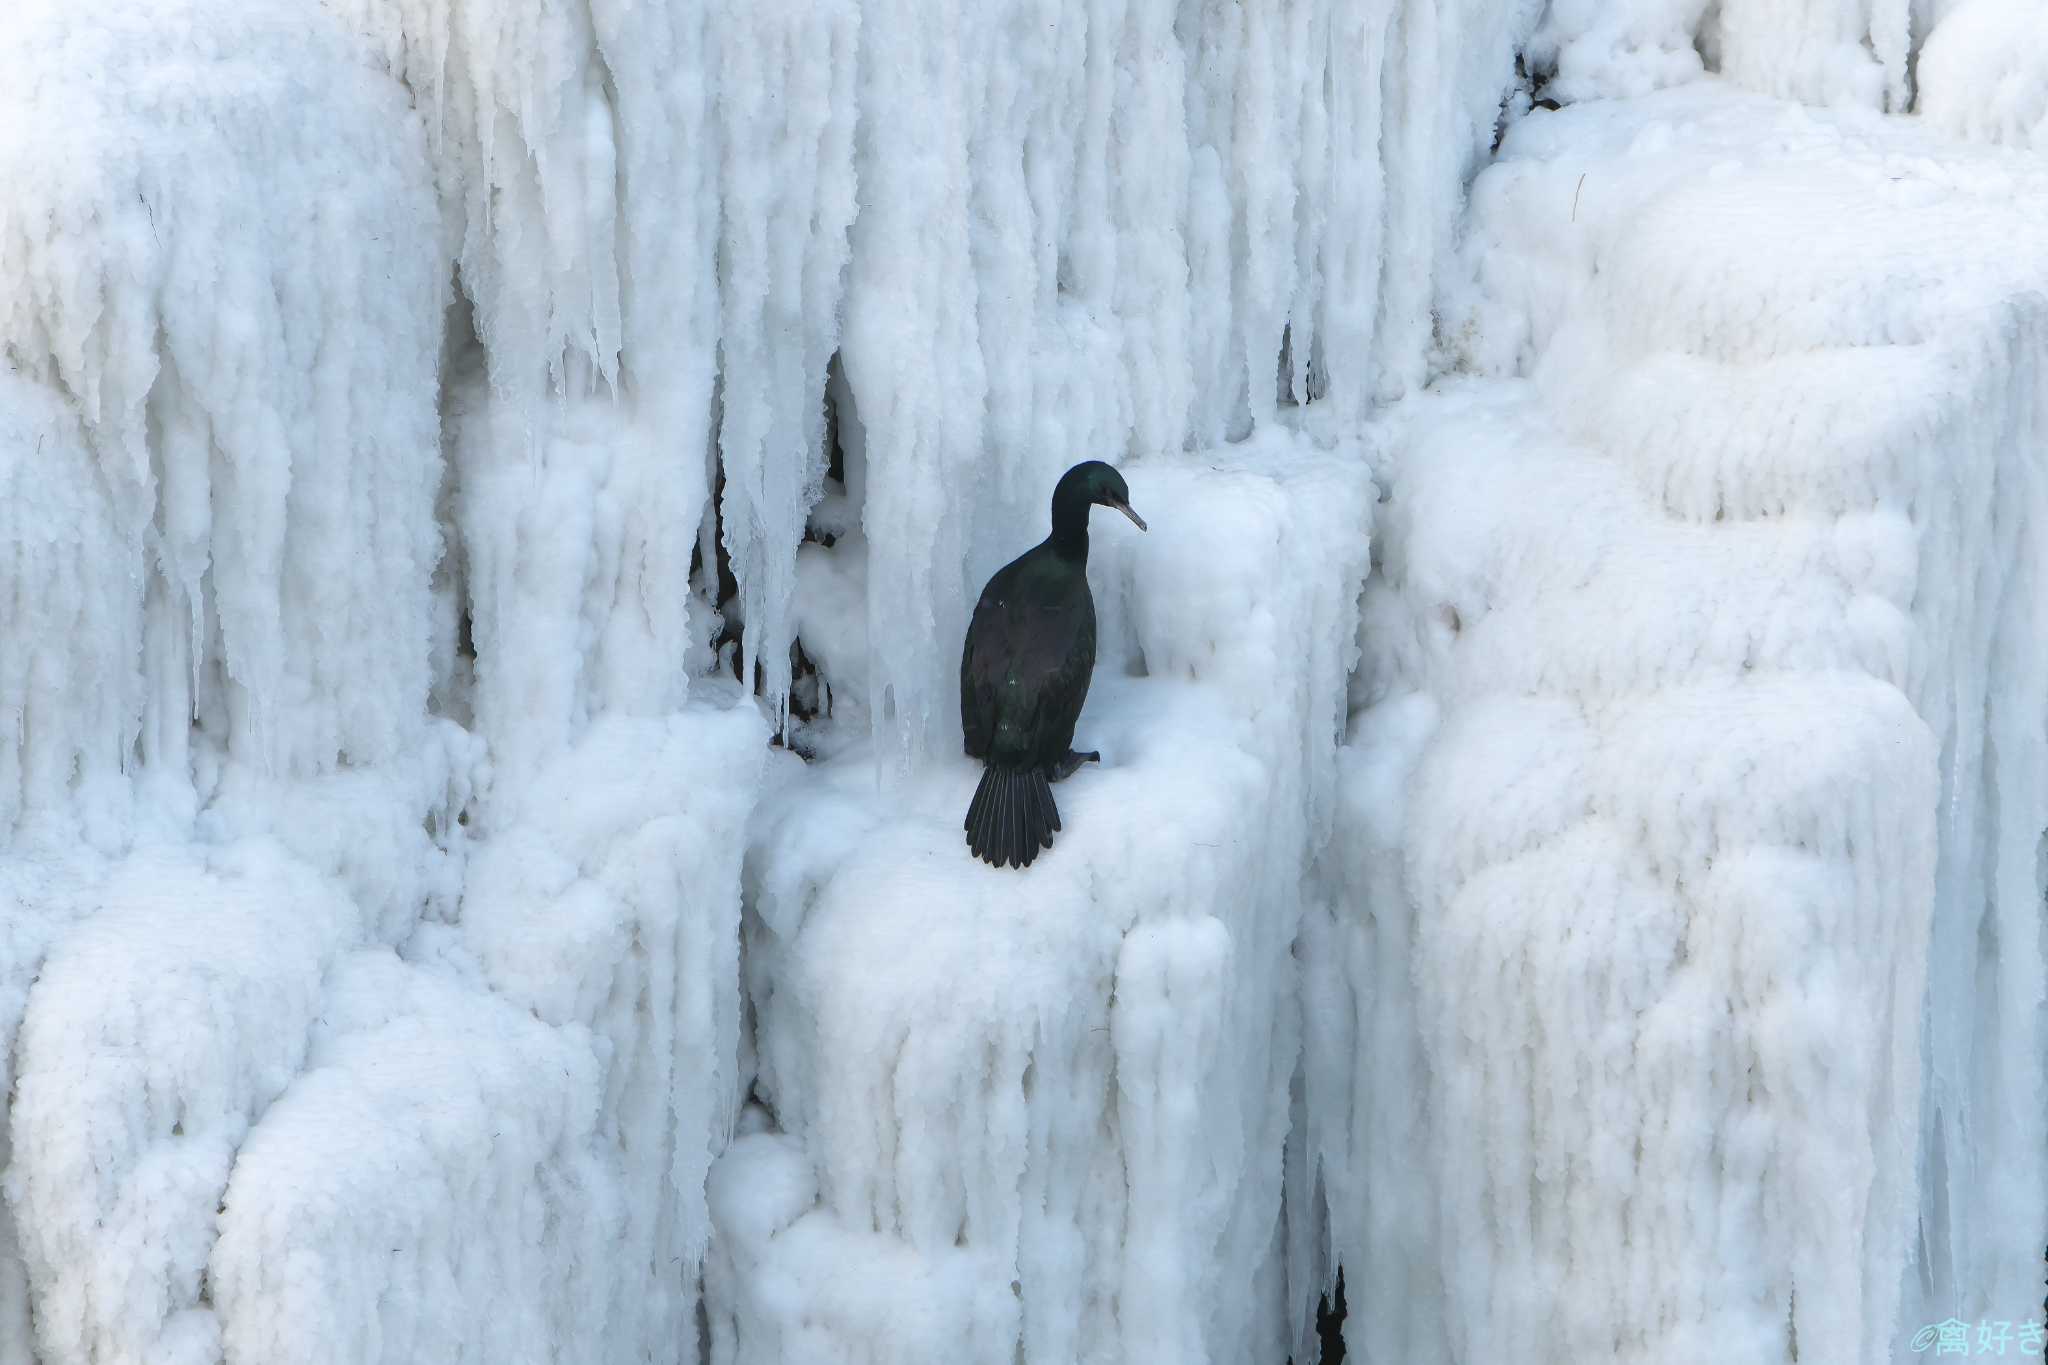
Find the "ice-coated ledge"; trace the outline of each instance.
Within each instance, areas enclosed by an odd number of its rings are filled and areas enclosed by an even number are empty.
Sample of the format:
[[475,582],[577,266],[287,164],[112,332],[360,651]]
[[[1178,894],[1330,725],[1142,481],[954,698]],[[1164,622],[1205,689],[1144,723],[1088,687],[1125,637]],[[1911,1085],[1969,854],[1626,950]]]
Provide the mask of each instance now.
[[[2037,160],[1966,147],[1899,120],[1824,114],[1709,85],[1530,117],[1474,187],[1469,241],[1477,284],[1455,335],[1479,372],[1394,412],[1378,573],[1368,585],[1358,699],[1327,880],[1331,914],[1305,920],[1307,1170],[1323,1172],[1333,1251],[1350,1276],[1354,1346],[1417,1361],[1863,1362],[1906,1358],[1918,1322],[2037,1316],[2048,1109],[2043,1102],[2041,890],[2034,852],[2047,821],[2043,561],[2047,178]],[[1350,1085],[1317,1084],[1357,1058]]]
[[1260,1359],[1287,1346],[1276,1251],[1282,1153],[1296,1045],[1292,949],[1304,860],[1327,828],[1332,746],[1348,663],[1340,640],[1366,569],[1372,486],[1356,446],[1329,454],[1284,433],[1180,463],[1137,462],[1126,471],[1149,536],[1102,518],[1092,556],[1104,641],[1076,741],[1104,756],[1056,788],[1065,829],[1028,872],[992,870],[967,854],[959,825],[978,770],[962,758],[877,789],[872,758],[860,748],[784,777],[758,811],[750,859],[747,970],[759,1065],[755,1088],[782,1132],[745,1137],[713,1171],[714,1254],[708,1284],[715,1359],[920,1361],[1107,1358]]

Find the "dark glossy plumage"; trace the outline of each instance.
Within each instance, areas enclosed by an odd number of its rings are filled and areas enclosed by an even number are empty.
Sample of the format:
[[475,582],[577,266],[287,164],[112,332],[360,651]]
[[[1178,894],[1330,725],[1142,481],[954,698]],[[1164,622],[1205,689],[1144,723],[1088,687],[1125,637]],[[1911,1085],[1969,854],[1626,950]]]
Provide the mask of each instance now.
[[968,628],[961,665],[961,713],[966,753],[987,765],[963,824],[971,851],[996,866],[1028,866],[1062,826],[1050,787],[1095,754],[1074,754],[1070,745],[1088,688],[1095,656],[1095,612],[1086,577],[1089,509],[1096,504],[1120,509],[1143,530],[1145,523],[1130,509],[1125,481],[1111,465],[1091,460],[1068,470],[1053,496],[1051,535],[997,572],[984,588]]

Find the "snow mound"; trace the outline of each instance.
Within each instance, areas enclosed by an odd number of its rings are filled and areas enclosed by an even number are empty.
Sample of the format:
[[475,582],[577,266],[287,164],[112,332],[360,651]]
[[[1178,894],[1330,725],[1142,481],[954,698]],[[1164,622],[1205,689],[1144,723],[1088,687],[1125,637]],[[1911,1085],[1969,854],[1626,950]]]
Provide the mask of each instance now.
[[303,1065],[326,971],[362,927],[348,899],[270,846],[218,850],[204,863],[181,853],[136,853],[91,891],[97,912],[59,939],[43,965],[14,1045],[19,1069],[10,1114],[12,1150],[6,1189],[29,1274],[36,1285],[36,1340],[46,1359],[205,1362],[220,1358],[220,1326],[203,1286],[220,1204],[237,1147]]
[[423,925],[399,959],[387,948],[358,948],[368,927],[344,880],[262,841],[139,852],[107,871],[15,875],[0,970],[0,1024],[22,1009],[10,1134],[5,1285],[35,1284],[37,1357],[29,1354],[26,1325],[0,1319],[12,1360],[444,1360],[481,1348],[502,1360],[694,1359],[697,1272],[709,1226],[702,1193],[711,1156],[727,1141],[737,1100],[739,861],[765,734],[758,712],[727,700],[660,721],[606,720],[526,790],[499,793],[491,809],[506,825],[475,845],[459,926]]
[[[1420,1267],[1350,1281],[1352,1322],[1419,1358],[1871,1361],[1902,1350],[1901,1323],[2017,1312],[2038,1296],[2044,1128],[2037,837],[2048,824],[2040,540],[2047,258],[2032,224],[2048,206],[2048,175],[2007,156],[1959,153],[1905,125],[1808,111],[1708,87],[1529,118],[1474,188],[1472,250],[1479,291],[1460,334],[1475,366],[1529,377],[1463,381],[1395,412],[1380,564],[1368,588],[1355,728],[1328,875],[1330,914],[1309,917],[1303,1184],[1321,1173],[1334,1256],[1345,1265]],[[1374,1113],[1373,1094],[1424,1092],[1422,1114]]]
[[[0,1094],[14,1100],[18,1054],[16,1043],[20,1022],[49,947],[69,925],[96,906],[91,892],[102,874],[94,855],[74,844],[63,851],[61,839],[56,847],[40,850],[35,857],[14,856],[0,861],[0,1037],[8,1043],[0,1049]],[[13,1197],[0,1198],[0,1361],[8,1365],[33,1365],[30,1284],[15,1222]],[[13,1147],[12,1114],[0,1127],[0,1195],[5,1195]]]
[[747,1138],[713,1169],[714,1260],[707,1279],[716,1360],[893,1359],[1267,1358],[1287,1348],[1277,1244],[1282,1150],[1297,1040],[1290,953],[1306,856],[1326,835],[1351,621],[1366,565],[1370,486],[1355,451],[1326,454],[1281,433],[1189,464],[1138,462],[1126,472],[1151,534],[1098,526],[1092,565],[1103,626],[1096,675],[1077,739],[1104,756],[1057,788],[1065,829],[1028,873],[998,872],[970,859],[959,828],[976,772],[957,759],[878,794],[859,750],[770,785],[750,851],[747,969],[758,1053],[756,1088],[786,1135]]
[[626,1358],[607,1314],[612,1239],[622,1221],[626,1194],[605,1162],[599,1122],[599,1063],[586,1038],[554,1029],[503,1001],[377,949],[350,954],[336,965],[307,1069],[248,1139],[226,1189],[207,1280],[221,1325],[214,1357],[238,1365],[284,1360],[340,1365],[464,1359],[597,1362]]

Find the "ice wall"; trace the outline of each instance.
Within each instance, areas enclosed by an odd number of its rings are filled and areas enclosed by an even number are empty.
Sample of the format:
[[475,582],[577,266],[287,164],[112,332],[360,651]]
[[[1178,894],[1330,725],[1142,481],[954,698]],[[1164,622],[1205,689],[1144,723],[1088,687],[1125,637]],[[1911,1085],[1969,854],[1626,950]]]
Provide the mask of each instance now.
[[[1419,382],[1429,341],[1433,263],[1448,253],[1460,180],[1488,144],[1523,7],[1508,3],[1369,5],[1330,0],[1289,8],[1038,2],[989,6],[860,5],[852,52],[852,99],[833,102],[832,127],[854,126],[852,171],[861,202],[851,230],[841,352],[868,459],[863,515],[868,620],[905,627],[875,632],[861,681],[882,751],[902,758],[951,744],[949,657],[971,594],[999,563],[990,532],[1038,514],[1046,486],[1080,455],[1157,455],[1238,435],[1273,410],[1283,337],[1291,337],[1289,387],[1298,398],[1314,390],[1350,412]],[[821,390],[816,366],[807,364],[810,404]]]
[[[14,516],[45,514],[50,550],[15,540],[24,573],[46,582],[70,541],[76,577],[41,610],[84,612],[67,665],[51,643],[9,709],[37,734],[27,752],[49,772],[63,749],[86,755],[76,783],[96,786],[134,750],[171,781],[188,765],[189,719],[197,715],[230,759],[269,771],[308,775],[397,755],[414,741],[425,718],[427,574],[439,551],[430,498],[438,476],[434,379],[441,301],[426,164],[415,141],[391,132],[405,110],[399,90],[364,71],[340,31],[280,2],[251,12],[248,45],[222,50],[219,8],[195,2],[158,10],[30,4],[11,21],[0,159],[11,191],[0,233],[0,338],[9,362],[10,460],[33,459],[44,488]],[[308,101],[294,76],[316,68],[339,73]],[[303,170],[276,183],[264,171],[272,157]],[[71,406],[64,416],[27,385],[62,392]],[[14,455],[31,433],[47,456]]]
[[337,0],[325,6],[407,85],[433,160],[446,242],[469,313],[450,338],[448,399],[459,537],[450,571],[466,590],[473,631],[476,722],[522,772],[554,754],[596,713],[663,715],[682,701],[701,631],[693,631],[685,583],[709,486],[708,455],[719,304],[714,275],[718,209],[704,14],[695,6],[593,4],[571,0],[516,7],[483,0]]
[[[1898,1314],[2022,1315],[2042,1199],[2037,654],[2011,623],[2037,617],[2039,170],[1869,118],[1821,117],[1732,90],[1891,110],[1979,141],[2039,146],[2032,15],[1990,0],[1558,0],[674,4],[609,0],[28,0],[0,48],[0,902],[0,1361],[422,1359],[478,1342],[496,1358],[694,1359],[701,1260],[721,1358],[1299,1357],[1316,1291],[1345,1262],[1361,1352],[1655,1357],[1883,1354]],[[1046,488],[1083,455],[1125,462],[1154,534],[1101,541],[1104,666],[1088,720],[1109,762],[1062,787],[1071,826],[1021,894],[961,866],[951,668],[969,593],[1042,530]],[[1352,744],[1333,745],[1368,520],[1360,422],[1405,396]],[[1465,214],[1519,51],[1567,100],[1725,77],[1711,90],[1525,124]],[[1445,364],[1499,379],[1414,399]],[[821,763],[761,753],[777,727]]]
[[[1349,412],[1420,383],[1432,334],[1433,281],[1450,248],[1460,186],[1490,142],[1517,35],[1534,16],[1523,0],[1320,0],[1288,10],[1043,0],[988,6],[619,6],[575,0],[511,9],[484,0],[334,0],[418,98],[490,383],[476,409],[510,408],[485,460],[459,459],[458,479],[493,487],[464,529],[477,599],[479,705],[488,713],[503,661],[491,610],[520,592],[505,565],[552,552],[555,506],[649,508],[628,518],[617,585],[573,609],[600,644],[562,701],[574,712],[647,706],[686,671],[685,599],[652,588],[696,540],[716,381],[721,530],[738,582],[743,649],[779,719],[787,689],[796,549],[822,488],[825,363],[839,349],[873,469],[861,506],[871,620],[913,619],[920,629],[875,633],[861,681],[878,742],[901,763],[950,735],[947,650],[986,571],[985,529],[1035,511],[1045,485],[1080,454],[1156,454],[1242,435],[1285,391],[1324,394]],[[550,452],[553,409],[531,401],[543,379],[571,397],[611,394],[633,456],[592,475],[593,457]],[[593,486],[513,492],[534,461]],[[1285,341],[1291,373],[1273,382]]]
[[[1174,460],[1313,395],[1349,413],[1419,382],[1462,177],[1486,147],[1521,5],[1322,2],[1287,12],[1028,3],[930,16],[920,8],[361,0],[244,5],[96,3],[22,8],[1,58],[9,200],[0,214],[0,449],[10,610],[0,784],[14,872],[0,979],[10,1107],[0,1355],[62,1360],[410,1352],[517,1321],[543,1346],[580,1290],[545,1299],[547,1265],[608,1247],[603,1313],[575,1350],[690,1356],[705,1167],[729,1131],[740,1073],[736,831],[752,800],[761,728],[730,690],[700,682],[720,627],[735,627],[778,721],[796,623],[797,546],[823,485],[827,372],[847,469],[827,584],[854,584],[826,687],[866,706],[883,760],[946,748],[952,649],[967,598],[1062,467],[1084,454]],[[502,1255],[524,1224],[484,1224],[482,1197],[531,1164],[592,1205],[546,1204],[561,1236],[538,1261]],[[1277,916],[1253,938],[1263,961],[1288,942],[1285,880],[1321,810],[1278,805],[1279,849],[1246,853]],[[1262,1256],[1277,1178],[1247,1156],[1247,1195],[1207,1218]],[[1158,932],[1148,980],[1210,982],[1225,941]],[[1217,1085],[1284,1086],[1286,1046],[1229,1034]],[[477,1062],[431,1133],[413,1134],[448,1067]],[[1247,1104],[1247,1153],[1277,1152],[1280,1106]],[[709,504],[719,476],[718,525],[739,592],[717,602]],[[1287,735],[1320,706],[1291,694],[1264,714]],[[521,1054],[562,1060],[515,1092],[508,1067]],[[1227,1009],[1282,1002],[1275,971]],[[389,1235],[408,1249],[370,1271],[365,1249]],[[77,1143],[114,1156],[87,1173],[68,1154]],[[386,1155],[411,1176],[384,1189],[372,1177]],[[478,1154],[499,1110],[516,1135]],[[1209,625],[1188,668],[1213,674]]]
[[[1474,187],[1471,244],[1478,282],[1464,331],[1476,367],[1516,378],[1462,384],[1397,412],[1380,565],[1368,593],[1356,728],[1332,862],[1333,914],[1305,925],[1309,1076],[1364,1055],[1348,1087],[1308,1088],[1305,1173],[1321,1168],[1338,1260],[1397,1271],[1349,1277],[1355,1347],[1421,1358],[1867,1361],[1903,1357],[1920,1322],[2038,1317],[2044,1127],[2039,833],[2045,825],[2039,519],[2042,471],[2040,166],[1929,139],[1907,125],[1811,112],[1705,87],[1530,119]],[[1426,1100],[1418,1114],[1374,1103],[1411,1086]]]
[[[0,53],[0,157],[12,187],[0,216],[0,452],[7,607],[1,754],[0,1089],[9,1095],[0,1235],[0,1361],[442,1359],[451,1342],[499,1344],[499,1358],[693,1359],[705,1170],[737,1103],[739,826],[750,803],[765,729],[729,692],[681,705],[689,663],[709,656],[686,611],[710,424],[713,291],[709,249],[675,270],[678,222],[717,222],[650,168],[688,140],[657,121],[684,123],[664,10],[630,36],[560,13],[533,27],[501,13],[467,31],[495,100],[485,118],[403,65],[403,45],[362,13],[303,4],[102,3],[21,10]],[[515,58],[554,63],[594,32],[624,49],[567,114],[532,95]],[[510,147],[511,112],[535,119],[535,143]],[[593,190],[646,185],[623,211]],[[506,139],[503,162],[458,153]]]

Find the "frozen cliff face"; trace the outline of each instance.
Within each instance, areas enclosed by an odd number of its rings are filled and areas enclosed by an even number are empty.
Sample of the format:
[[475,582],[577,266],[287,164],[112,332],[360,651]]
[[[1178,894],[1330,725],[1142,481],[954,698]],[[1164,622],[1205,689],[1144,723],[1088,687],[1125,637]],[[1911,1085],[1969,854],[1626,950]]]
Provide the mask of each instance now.
[[[628,393],[607,412],[569,402],[571,360],[484,403],[459,382],[486,364],[475,326],[522,366],[528,258],[494,277],[481,221],[477,265],[457,276],[469,186],[421,98],[382,69],[388,54],[315,5],[35,5],[15,16],[0,58],[0,155],[11,188],[0,214],[0,477],[6,482],[0,836],[9,854],[0,888],[0,1089],[9,1095],[0,1235],[0,1361],[410,1360],[492,1340],[561,1359],[692,1356],[705,1170],[736,1106],[738,862],[765,727],[716,688],[683,709],[689,564],[707,475],[702,442],[689,447],[699,492],[664,463],[667,390],[632,407],[633,361],[670,375],[660,327],[635,348],[637,309],[619,312],[602,372]],[[661,221],[621,229],[640,299],[687,336],[664,290],[670,229]],[[473,199],[516,235],[518,172]],[[583,231],[595,209],[580,191],[528,223]],[[602,147],[581,113],[586,138],[556,143],[581,188]],[[556,238],[567,275],[593,273],[587,239]],[[615,163],[632,172],[645,144],[628,135]],[[449,279],[483,296],[450,312]],[[538,1188],[530,1218],[499,1207]],[[649,39],[620,64],[665,60]],[[708,431],[709,364],[694,419]]]
[[556,0],[525,6],[475,0],[339,0],[325,7],[407,86],[434,166],[445,246],[467,309],[450,329],[445,412],[457,526],[445,572],[464,592],[473,635],[476,722],[521,773],[553,755],[596,714],[662,715],[683,701],[697,639],[685,586],[706,498],[719,306],[713,267],[719,216],[703,15],[697,7]]
[[[0,1362],[541,1360],[1308,1360],[1311,1311],[1343,1264],[1361,1359],[1868,1361],[1902,1354],[1918,1321],[2029,1316],[2043,1235],[2042,810],[2040,52],[2032,9],[1984,0],[1430,0],[670,3],[666,0],[27,0],[0,54],[0,1316]],[[1095,538],[1102,653],[1058,846],[1023,876],[967,860],[953,674],[970,594],[1041,533],[1053,479],[1086,456],[1123,463],[1152,533],[1106,523]]]
[[[1325,1164],[1336,1253],[1346,1265],[1416,1264],[1387,1285],[1351,1278],[1357,1344],[1398,1342],[1416,1359],[1890,1359],[1922,1321],[2037,1318],[2044,1148],[2041,897],[2035,860],[2045,809],[2040,503],[2044,442],[2038,218],[2048,180],[2036,162],[1964,151],[1904,127],[1703,90],[1531,119],[1474,187],[1472,253],[1479,284],[1463,333],[1478,364],[1529,378],[1465,383],[1398,411],[1380,564],[1368,594],[1354,753],[1332,869],[1340,889],[1308,984],[1338,1015],[1327,1037],[1308,1030],[1309,1140]],[[1320,1055],[1338,1067],[1364,1053],[1352,1090],[1316,1085]],[[1421,1111],[1384,1112],[1382,1082],[1419,1091]],[[1394,1176],[1426,1172],[1421,1198]]]
[[[432,496],[439,479],[434,376],[442,303],[427,167],[416,139],[403,135],[403,92],[365,69],[340,30],[284,2],[247,11],[247,37],[224,43],[225,10],[195,1],[160,7],[29,5],[10,22],[0,153],[10,191],[0,230],[0,342],[9,358],[11,395],[32,384],[65,394],[71,413],[34,434],[47,459],[18,450],[51,398],[10,401],[9,460],[36,461],[49,525],[93,560],[45,610],[91,611],[70,650],[93,660],[89,673],[64,673],[50,652],[40,675],[59,691],[11,696],[53,744],[91,751],[76,780],[94,786],[131,753],[172,782],[190,765],[191,717],[228,760],[302,776],[393,757],[415,743],[425,717],[427,577],[440,552]],[[319,70],[321,98],[305,98],[305,77]],[[93,740],[63,735],[89,722]]]

